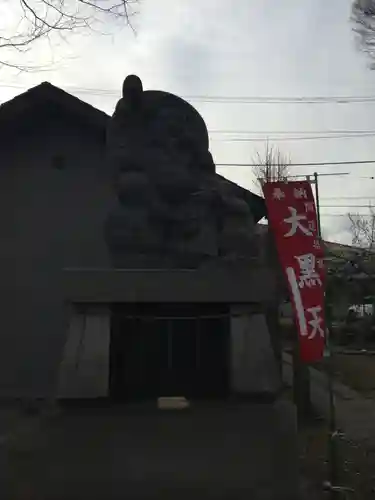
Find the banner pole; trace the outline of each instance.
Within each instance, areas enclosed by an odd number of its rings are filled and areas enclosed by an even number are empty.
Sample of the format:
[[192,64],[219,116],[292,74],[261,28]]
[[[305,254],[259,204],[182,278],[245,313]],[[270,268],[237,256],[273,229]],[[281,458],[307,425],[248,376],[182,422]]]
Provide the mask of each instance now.
[[318,173],[316,172],[314,172],[314,178],[315,190],[316,200],[317,218],[318,228],[317,227],[319,239],[320,238],[321,240],[321,227],[320,208],[319,192],[318,181]]
[[[331,318],[328,312],[327,295],[325,293],[325,316],[327,324],[326,351],[327,361],[326,366],[327,382],[327,386],[329,398],[329,440],[328,445],[330,472],[329,488],[331,492],[331,496],[332,500],[335,500],[339,498],[341,488],[338,485],[338,459],[337,444],[336,440],[338,436],[336,421],[336,412],[333,385],[334,369],[333,358],[330,339],[331,331]],[[321,232],[320,203],[319,198],[318,173],[314,171],[314,179],[316,200],[318,231],[319,239],[322,245],[324,245]]]

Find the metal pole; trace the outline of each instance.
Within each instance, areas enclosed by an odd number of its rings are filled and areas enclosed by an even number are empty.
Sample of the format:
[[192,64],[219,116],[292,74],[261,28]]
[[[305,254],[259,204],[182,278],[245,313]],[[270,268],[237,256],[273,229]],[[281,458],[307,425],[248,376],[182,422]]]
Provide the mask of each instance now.
[[[333,386],[334,366],[331,345],[330,346],[331,318],[329,313],[328,315],[327,298],[327,294],[325,294],[325,317],[327,326],[326,347],[326,352],[328,357],[326,365],[327,381],[327,386],[329,397],[329,435],[328,448],[330,471],[330,484],[331,498],[334,500],[340,498],[340,493],[338,485],[338,464],[337,441],[338,434],[336,427],[336,413]],[[314,171],[314,179],[316,200],[318,232],[319,240],[323,245],[321,230],[320,208],[319,197],[318,173]]]
[[316,172],[314,172],[314,182],[315,186],[316,204],[317,211],[318,235],[321,240],[321,229],[320,210],[319,192],[318,181],[318,173]]

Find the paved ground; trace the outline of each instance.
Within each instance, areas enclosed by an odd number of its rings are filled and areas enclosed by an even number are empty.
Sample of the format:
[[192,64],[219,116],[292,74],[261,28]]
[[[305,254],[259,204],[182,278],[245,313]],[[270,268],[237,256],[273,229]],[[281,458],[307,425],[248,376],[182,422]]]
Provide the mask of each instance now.
[[292,500],[296,498],[297,469],[293,414],[289,403],[281,402],[277,404],[235,404],[198,406],[186,412],[162,412],[148,408],[132,408],[71,410],[43,425],[42,430],[33,436],[13,443],[6,458],[3,452],[2,460],[6,460],[1,469],[7,478],[4,484],[6,491],[0,493],[0,497],[12,500],[43,500],[87,498],[94,499],[141,498],[215,499]]
[[[339,430],[344,432],[345,436],[350,440],[365,444],[368,449],[375,450],[375,401],[371,399],[367,399],[363,397],[357,392],[351,389],[336,380],[333,385],[335,400],[337,426]],[[326,373],[310,368],[311,382],[311,396],[313,405],[321,415],[328,419],[329,417],[329,408],[328,385]],[[292,386],[293,380],[292,359],[289,354],[284,353],[284,360],[283,373],[285,382]]]

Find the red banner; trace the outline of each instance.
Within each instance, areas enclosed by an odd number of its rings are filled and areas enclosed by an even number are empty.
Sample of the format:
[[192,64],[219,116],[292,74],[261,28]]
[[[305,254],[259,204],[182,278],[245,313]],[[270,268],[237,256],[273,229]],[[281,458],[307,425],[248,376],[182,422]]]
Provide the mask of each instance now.
[[270,227],[274,235],[281,265],[287,280],[300,341],[300,351],[302,362],[313,362],[319,360],[323,355],[325,340],[324,291],[325,285],[324,254],[320,244],[315,203],[310,183],[305,180],[292,182],[270,182],[264,184],[263,189],[268,212],[268,219]]

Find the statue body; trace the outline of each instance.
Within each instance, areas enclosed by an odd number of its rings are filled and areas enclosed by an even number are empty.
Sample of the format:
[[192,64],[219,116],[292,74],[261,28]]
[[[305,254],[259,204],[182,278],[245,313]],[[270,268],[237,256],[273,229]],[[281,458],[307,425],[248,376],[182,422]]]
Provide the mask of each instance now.
[[108,161],[113,174],[116,202],[106,221],[106,238],[114,266],[120,268],[148,267],[159,268],[197,268],[218,259],[246,259],[254,255],[254,222],[247,202],[235,195],[229,184],[216,174],[215,167],[209,148],[208,132],[203,119],[191,105],[177,96],[162,91],[143,91],[142,84],[138,77],[131,75],[124,81],[123,94],[110,121],[107,132]]

